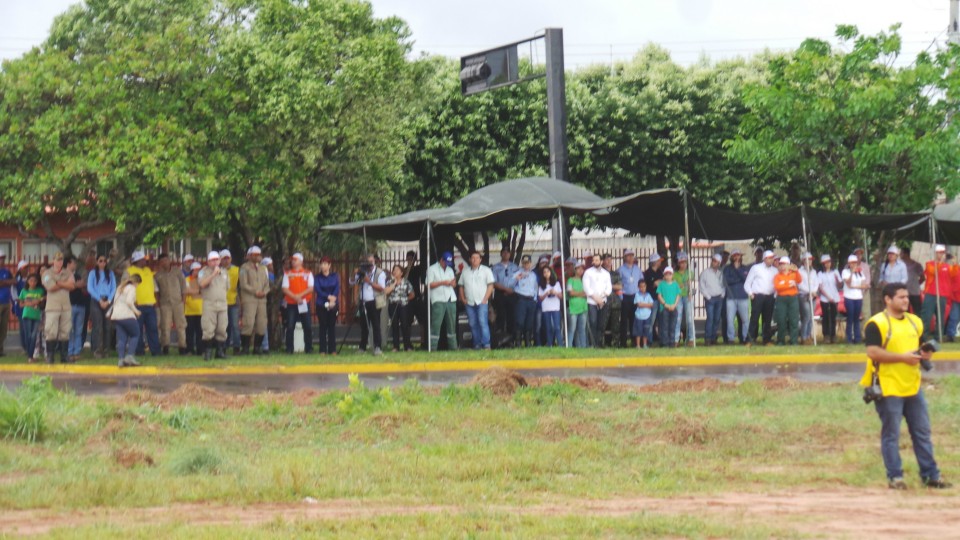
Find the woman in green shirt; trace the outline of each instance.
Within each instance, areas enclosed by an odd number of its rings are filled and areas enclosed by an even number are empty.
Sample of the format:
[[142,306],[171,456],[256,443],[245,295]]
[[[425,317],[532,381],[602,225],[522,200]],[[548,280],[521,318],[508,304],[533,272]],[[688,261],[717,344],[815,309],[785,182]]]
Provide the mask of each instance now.
[[588,309],[586,295],[583,288],[582,278],[584,271],[584,265],[582,261],[577,261],[575,265],[575,275],[567,278],[567,295],[569,300],[568,313],[568,346],[583,348],[587,348],[586,327]]
[[27,284],[21,291],[18,298],[20,305],[23,309],[21,323],[24,327],[26,352],[30,363],[35,362],[34,354],[35,354],[36,335],[38,330],[41,318],[41,311],[40,306],[44,299],[45,295],[45,290],[39,286],[39,276],[36,274],[32,274],[27,277]]

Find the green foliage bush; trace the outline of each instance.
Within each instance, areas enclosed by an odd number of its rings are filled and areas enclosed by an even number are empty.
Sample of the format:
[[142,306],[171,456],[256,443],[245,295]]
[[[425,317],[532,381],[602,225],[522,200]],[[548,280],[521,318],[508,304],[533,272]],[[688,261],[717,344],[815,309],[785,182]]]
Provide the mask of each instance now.
[[357,374],[348,374],[349,389],[336,404],[337,409],[345,419],[353,419],[367,416],[372,413],[394,405],[394,398],[390,387],[383,387],[376,391],[367,389]]
[[38,377],[34,376],[22,382],[18,390],[14,393],[4,388],[0,388],[0,433],[4,438],[22,440],[29,442],[34,442],[42,439],[47,433],[46,417],[49,405],[54,401],[60,398],[61,394],[53,385],[51,377]]
[[181,450],[173,455],[170,460],[170,467],[173,473],[178,475],[207,474],[211,474],[215,475],[223,472],[223,460],[220,454],[216,450],[206,447],[195,447]]

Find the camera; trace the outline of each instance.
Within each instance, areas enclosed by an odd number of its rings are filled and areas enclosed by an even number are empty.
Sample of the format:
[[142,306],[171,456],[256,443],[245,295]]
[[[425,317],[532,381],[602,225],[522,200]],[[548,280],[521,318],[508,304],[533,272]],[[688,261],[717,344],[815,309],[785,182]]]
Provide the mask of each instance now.
[[879,383],[875,383],[865,388],[864,389],[863,399],[864,403],[868,404],[875,401],[881,401],[883,398],[883,393]]
[[[941,346],[937,340],[929,340],[921,345],[920,349],[918,351],[918,355],[921,351],[931,353],[941,351]],[[932,362],[928,359],[921,359],[920,362],[921,368],[925,371],[931,371],[933,368]]]
[[356,277],[356,281],[362,281],[363,277],[371,272],[373,268],[373,264],[370,263],[364,260],[359,263],[359,268]]

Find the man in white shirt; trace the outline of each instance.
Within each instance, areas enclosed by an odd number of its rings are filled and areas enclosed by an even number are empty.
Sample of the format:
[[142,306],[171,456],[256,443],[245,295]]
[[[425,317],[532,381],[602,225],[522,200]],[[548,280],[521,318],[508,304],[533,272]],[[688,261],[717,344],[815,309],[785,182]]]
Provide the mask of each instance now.
[[382,348],[381,311],[386,304],[384,293],[386,285],[386,272],[376,266],[376,260],[374,255],[370,254],[365,257],[366,263],[355,270],[354,276],[349,279],[350,285],[361,284],[360,293],[360,301],[363,307],[362,311],[360,352],[365,351],[372,332],[373,343],[374,347],[373,354],[378,355],[382,354]]
[[493,293],[495,280],[490,268],[481,264],[480,252],[472,251],[469,256],[469,267],[463,270],[459,279],[459,286],[460,298],[466,310],[473,340],[474,349],[490,349],[490,336],[488,312],[488,303]]
[[762,253],[762,262],[753,265],[750,269],[744,287],[751,300],[751,312],[747,345],[749,346],[757,340],[760,321],[762,316],[762,337],[764,345],[772,345],[772,339],[771,325],[775,304],[775,294],[773,280],[778,271],[777,267],[773,265],[774,255],[773,251],[767,250]]
[[584,274],[582,279],[588,305],[588,322],[592,344],[595,348],[603,348],[603,329],[599,322],[606,320],[604,310],[609,310],[607,303],[608,298],[612,292],[612,281],[609,273],[601,267],[602,261],[601,257],[593,257],[591,267]]
[[431,350],[436,350],[439,342],[441,329],[446,321],[447,341],[449,350],[457,350],[456,329],[457,322],[456,305],[456,278],[452,267],[453,257],[451,252],[444,252],[437,263],[430,266],[427,271],[426,280],[430,302],[431,316]]
[[813,344],[813,322],[814,308],[819,287],[819,280],[818,273],[813,266],[814,257],[810,252],[804,253],[800,268],[798,270],[802,279],[798,284],[799,300],[800,322],[800,335],[801,343],[808,345]]

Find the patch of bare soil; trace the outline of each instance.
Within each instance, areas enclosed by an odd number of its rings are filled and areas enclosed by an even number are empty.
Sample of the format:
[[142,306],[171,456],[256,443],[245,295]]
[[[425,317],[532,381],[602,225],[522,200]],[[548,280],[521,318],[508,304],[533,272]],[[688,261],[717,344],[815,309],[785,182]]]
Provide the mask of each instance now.
[[787,390],[792,390],[801,387],[802,383],[796,379],[788,376],[783,376],[781,377],[776,377],[764,378],[761,382],[764,388],[768,390],[780,391]]
[[528,382],[531,387],[540,387],[549,385],[555,383],[560,383],[567,384],[591,391],[604,392],[619,392],[628,390],[630,387],[626,385],[611,385],[599,377],[589,377],[583,378],[579,377],[567,378],[559,378],[547,376],[528,379]]
[[43,534],[55,529],[106,523],[121,527],[165,524],[175,522],[196,525],[258,525],[274,521],[322,520],[331,521],[376,517],[442,513],[473,514],[481,512],[521,514],[531,516],[591,516],[624,517],[642,514],[693,515],[731,525],[766,525],[783,532],[834,538],[861,538],[886,539],[955,537],[960,520],[960,506],[955,495],[925,491],[895,492],[883,489],[830,488],[826,489],[802,489],[771,493],[723,493],[716,495],[663,498],[643,497],[596,500],[567,500],[527,506],[477,505],[391,505],[368,501],[314,500],[293,504],[258,504],[243,506],[212,504],[186,504],[147,508],[104,508],[58,513],[47,510],[25,510],[0,513],[0,534]]
[[736,383],[732,382],[724,382],[714,378],[704,378],[700,379],[667,380],[655,384],[637,387],[637,392],[648,393],[667,393],[690,392],[700,392],[722,390],[726,390],[736,388]]
[[153,466],[155,463],[153,458],[138,448],[120,448],[113,451],[113,458],[116,463],[125,468],[129,469],[139,465]]
[[121,399],[121,403],[136,405],[150,404],[163,409],[171,409],[188,405],[195,405],[220,410],[251,408],[254,402],[251,396],[245,395],[224,394],[211,388],[194,383],[188,383],[181,386],[172,392],[165,394],[156,394],[146,391],[134,391],[126,393]]
[[482,371],[478,373],[471,379],[469,384],[476,385],[488,390],[496,395],[503,396],[509,396],[514,394],[519,388],[528,386],[527,380],[520,373],[497,366]]

